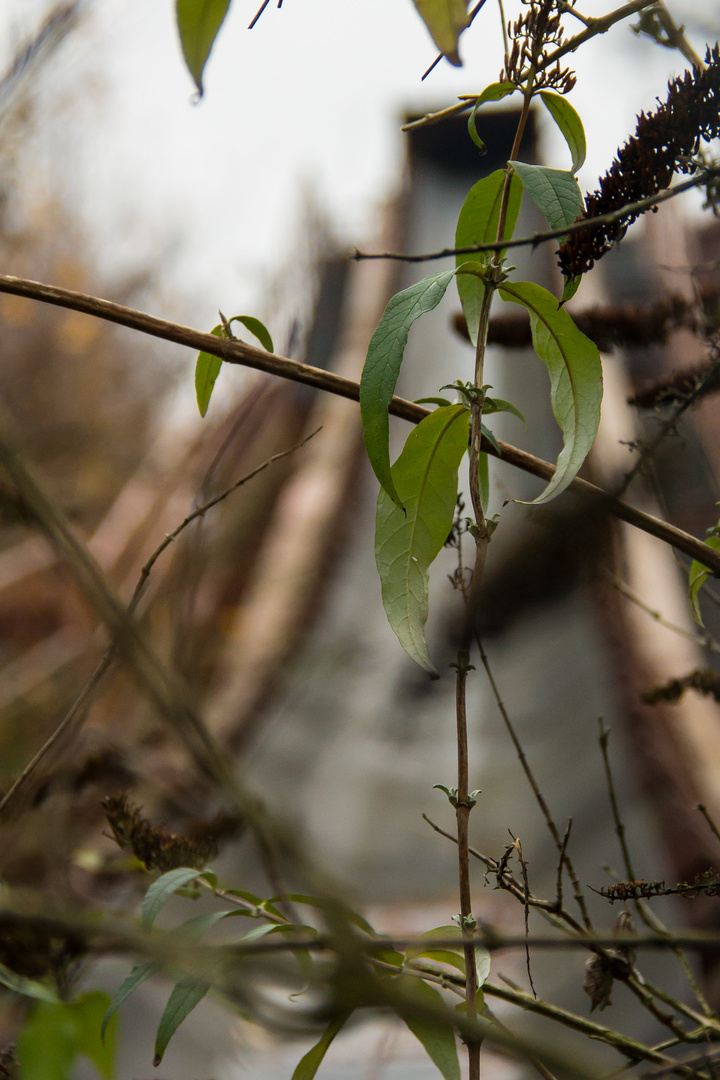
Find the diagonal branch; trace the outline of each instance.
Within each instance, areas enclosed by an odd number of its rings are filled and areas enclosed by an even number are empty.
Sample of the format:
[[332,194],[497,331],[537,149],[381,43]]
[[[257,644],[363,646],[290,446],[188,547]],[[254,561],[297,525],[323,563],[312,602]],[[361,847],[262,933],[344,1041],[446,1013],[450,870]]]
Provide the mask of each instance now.
[[[355,401],[359,398],[359,385],[352,380],[296,361],[269,353],[240,341],[222,339],[94,296],[7,275],[0,275],[0,293],[5,292],[77,311],[200,351],[205,351],[224,360],[318,388]],[[585,480],[575,478],[567,490],[588,500],[590,504],[656,537],[692,558],[700,561],[716,576],[720,577],[720,554],[686,532],[625,503]],[[500,440],[494,446],[484,437],[481,450],[522,470],[547,481],[554,475],[554,466],[544,460]],[[418,423],[431,412],[426,407],[394,396],[388,408],[391,414],[413,423]]]

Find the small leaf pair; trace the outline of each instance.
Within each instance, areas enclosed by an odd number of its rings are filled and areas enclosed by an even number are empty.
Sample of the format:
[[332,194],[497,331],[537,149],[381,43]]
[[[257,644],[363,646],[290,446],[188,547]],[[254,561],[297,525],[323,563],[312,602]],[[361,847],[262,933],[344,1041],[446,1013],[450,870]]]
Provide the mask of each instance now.
[[[205,417],[214,387],[222,365],[222,359],[210,353],[201,350],[196,361],[195,378],[196,398],[201,417]],[[272,338],[268,330],[261,321],[251,316],[236,316],[227,321],[221,314],[222,322],[215,327],[210,333],[219,338],[229,339],[232,335],[231,327],[233,322],[239,322],[247,328],[258,340],[267,351],[272,353],[274,349]]]

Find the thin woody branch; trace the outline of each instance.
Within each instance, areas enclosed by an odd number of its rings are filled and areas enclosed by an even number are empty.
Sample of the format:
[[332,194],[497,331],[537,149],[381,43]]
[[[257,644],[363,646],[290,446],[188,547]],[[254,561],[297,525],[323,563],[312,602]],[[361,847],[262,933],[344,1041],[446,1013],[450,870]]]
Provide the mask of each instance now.
[[379,259],[401,261],[413,263],[437,260],[443,258],[465,254],[470,255],[483,252],[493,252],[513,247],[530,246],[535,247],[544,242],[577,233],[603,225],[610,225],[629,217],[634,217],[651,208],[720,176],[720,168],[711,168],[702,171],[691,179],[659,193],[651,195],[604,214],[580,220],[571,225],[557,229],[538,232],[528,236],[455,248],[447,248],[428,253],[410,254],[394,252],[374,253],[354,252],[353,258],[357,260]]
[[[355,401],[359,399],[359,385],[352,380],[293,360],[269,353],[240,341],[223,339],[90,295],[8,275],[0,275],[0,291],[77,311],[200,351],[205,351],[224,360],[318,388]],[[701,561],[715,575],[720,577],[720,554],[689,534],[623,502],[587,481],[577,478],[565,489],[589,500],[593,505],[659,539],[694,559]],[[496,440],[502,460],[524,471],[547,481],[554,475],[554,466],[544,460],[500,440]],[[395,396],[388,407],[391,414],[413,423],[418,423],[431,412],[425,407]],[[499,456],[496,448],[483,438],[482,450],[495,457]]]

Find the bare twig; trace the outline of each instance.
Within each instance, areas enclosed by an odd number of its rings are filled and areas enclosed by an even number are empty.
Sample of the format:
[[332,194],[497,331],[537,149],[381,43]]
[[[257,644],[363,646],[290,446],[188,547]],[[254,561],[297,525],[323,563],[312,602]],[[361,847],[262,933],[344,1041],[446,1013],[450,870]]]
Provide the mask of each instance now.
[[[68,731],[89,701],[115,658],[116,652],[116,643],[112,642],[88,681],[58,726],[26,766],[0,801],[0,816],[4,812],[48,753]],[[164,538],[144,565],[127,609],[128,616],[134,615],[150,574],[157,560],[171,543],[195,520],[203,516],[211,509],[272,464],[294,452],[318,433],[319,428],[294,446],[274,455],[222,492],[189,514],[179,526]]]
[[[634,590],[615,575],[608,573],[613,585],[618,591],[662,626],[671,631],[697,644],[709,652],[720,653],[720,644],[708,633],[703,635],[695,633],[668,620],[659,612],[646,603]],[[704,561],[704,555],[701,561]]]
[[537,232],[528,236],[453,248],[446,248],[431,252],[413,254],[393,252],[371,253],[356,250],[352,257],[357,260],[381,259],[414,263],[432,261],[453,256],[495,251],[524,246],[536,247],[541,243],[602,225],[621,221],[626,217],[638,214],[703,184],[720,175],[720,167],[713,167],[702,171],[692,178],[654,195],[644,198],[613,211],[591,218],[581,219],[573,224],[559,229]]
[[[0,291],[81,312],[166,340],[219,357],[226,362],[238,364],[321,389],[352,400],[359,400],[359,385],[354,381],[321,369],[269,353],[237,340],[222,339],[89,295],[7,275],[0,275]],[[664,541],[690,557],[702,561],[715,575],[720,576],[720,555],[686,532],[624,503],[589,482],[575,478],[567,490],[590,499],[616,517]],[[554,475],[555,469],[550,463],[498,439],[497,448],[483,438],[482,451],[547,481]],[[391,414],[418,424],[432,410],[395,396],[388,407]]]

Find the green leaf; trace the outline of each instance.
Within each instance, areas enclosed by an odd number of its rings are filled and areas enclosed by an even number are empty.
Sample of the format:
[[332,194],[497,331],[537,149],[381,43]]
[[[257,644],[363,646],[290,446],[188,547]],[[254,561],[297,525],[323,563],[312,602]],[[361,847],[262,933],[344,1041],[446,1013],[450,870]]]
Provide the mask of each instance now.
[[176,16],[183,54],[188,68],[197,86],[198,94],[202,97],[204,91],[202,81],[203,71],[218,32],[230,6],[230,0],[176,0]]
[[213,886],[216,882],[215,875],[208,871],[201,871],[195,868],[189,868],[185,867],[172,870],[164,874],[150,885],[142,902],[142,926],[145,931],[150,931],[157,915],[172,894],[189,882],[201,877],[207,879]]
[[76,1002],[69,1006],[75,1013],[77,1035],[76,1040],[77,1053],[85,1055],[92,1063],[105,1080],[111,1080],[114,1074],[115,1038],[117,1024],[105,1024],[104,1033],[107,1037],[101,1037],[101,1026],[110,1000],[107,994],[97,991],[92,991],[82,995]]
[[170,1040],[182,1022],[204,997],[210,988],[210,984],[194,977],[189,977],[179,980],[171,994],[160,1021],[156,1037],[153,1064],[156,1068],[161,1062],[165,1051]]
[[559,494],[571,483],[592,446],[598,429],[602,397],[602,371],[599,353],[596,345],[578,329],[565,309],[559,306],[556,298],[541,286],[528,282],[505,282],[498,288],[502,299],[519,303],[529,311],[534,349],[548,368],[551,385],[551,403],[554,415],[563,433],[563,448],[558,458],[554,475],[543,492],[534,500],[533,504],[545,502]]
[[[713,572],[697,560],[693,560],[689,572],[689,599],[693,618],[700,626],[704,626],[699,601],[699,593],[704,583]],[[710,536],[704,542],[715,551],[720,551],[720,537]]]
[[[307,905],[322,911],[338,912],[338,905],[326,899],[298,893],[290,893],[273,897],[268,903],[289,902],[295,904]],[[347,921],[371,936],[376,935],[373,927],[358,913],[343,906],[341,912]]]
[[319,1039],[309,1052],[305,1054],[293,1072],[292,1080],[313,1080],[322,1061],[329,1047],[352,1013],[352,1010],[345,1010],[332,1020]]
[[[572,172],[551,169],[544,166],[530,165],[517,161],[509,162],[533,201],[543,214],[552,230],[573,224],[583,214],[584,202],[577,180]],[[564,237],[558,237],[558,244],[564,243]]]
[[504,399],[486,397],[483,406],[483,415],[487,415],[499,412],[508,412],[520,419],[527,428],[527,423],[523,414],[516,406]]
[[416,8],[427,27],[437,47],[454,66],[462,66],[457,50],[459,36],[468,25],[467,0],[413,0]]
[[483,90],[476,102],[468,118],[468,131],[472,140],[482,153],[486,153],[486,148],[477,131],[476,124],[476,112],[486,102],[499,100],[512,93],[519,88],[512,82],[498,82],[490,85]]
[[419,399],[415,399],[415,403],[420,404],[434,404],[440,406],[448,406],[452,404],[451,400],[441,397],[432,396],[428,397],[424,397]]
[[[445,1080],[460,1080],[460,1071],[454,1030],[450,1019],[443,1020],[442,1013],[447,1011],[442,997],[439,992],[420,980],[407,978],[403,980],[403,1003],[396,1006],[398,1013],[409,1029],[418,1039]],[[421,1008],[423,1012],[432,1010],[438,1013],[437,1019],[419,1015]],[[417,1011],[413,1007],[413,1003],[417,1003]]]
[[456,270],[437,272],[397,294],[390,300],[370,341],[361,379],[359,396],[365,446],[375,474],[381,485],[398,506],[403,507],[391,477],[389,452],[389,429],[388,408],[394,393],[410,328],[419,316],[434,309],[440,302]]
[[101,1040],[105,1040],[105,1033],[110,1021],[121,1005],[134,991],[138,987],[153,975],[160,970],[160,965],[152,960],[133,966],[130,973],[118,989],[107,1008],[100,1027]]
[[479,946],[475,950],[477,976],[478,988],[482,987],[489,976],[491,968],[491,954],[485,947]]
[[87,1056],[105,1080],[112,1080],[115,1051],[115,1023],[108,1028],[108,1038],[104,1046],[100,1036],[100,1023],[109,1001],[109,996],[96,990],[85,994],[74,1003],[57,1003],[39,1002],[22,1028],[18,1042],[21,1080],[66,1080],[77,1057],[81,1055]]
[[432,675],[438,675],[428,655],[424,631],[428,613],[428,569],[443,546],[452,527],[457,496],[457,477],[459,465],[468,444],[469,413],[462,404],[437,409],[423,420],[410,434],[403,451],[392,470],[392,478],[406,511],[400,510],[383,490],[379,492],[376,522],[376,562],[381,581],[383,604],[391,626],[408,655]]
[[[220,358],[201,350],[196,361],[195,378],[196,399],[201,417],[205,416],[217,377],[223,362]],[[210,333],[216,337],[225,338],[224,326],[217,325]]]
[[572,298],[577,292],[582,280],[582,273],[574,276],[564,276],[564,286],[561,298],[560,303],[564,304]]
[[50,1003],[58,1003],[60,999],[55,989],[49,984],[44,983],[19,975],[4,965],[0,964],[0,984],[18,994]]
[[546,90],[540,92],[540,96],[565,139],[572,155],[572,172],[577,173],[584,163],[586,158],[586,140],[583,126],[580,116],[564,96]]
[[[506,174],[504,170],[497,170],[473,185],[459,214],[454,244],[458,248],[470,247],[476,244],[491,243],[496,241],[503,188]],[[457,285],[472,344],[476,346],[479,318],[485,287],[481,278],[469,274],[458,275]],[[517,220],[522,196],[522,183],[514,175],[510,182],[510,190],[504,238],[511,237]],[[460,267],[469,256],[460,254],[456,258],[456,268]]]
[[232,317],[227,324],[231,327],[233,322],[239,322],[257,338],[265,349],[271,353],[275,352],[272,338],[269,332],[263,323],[258,319],[254,317],[241,315]]

